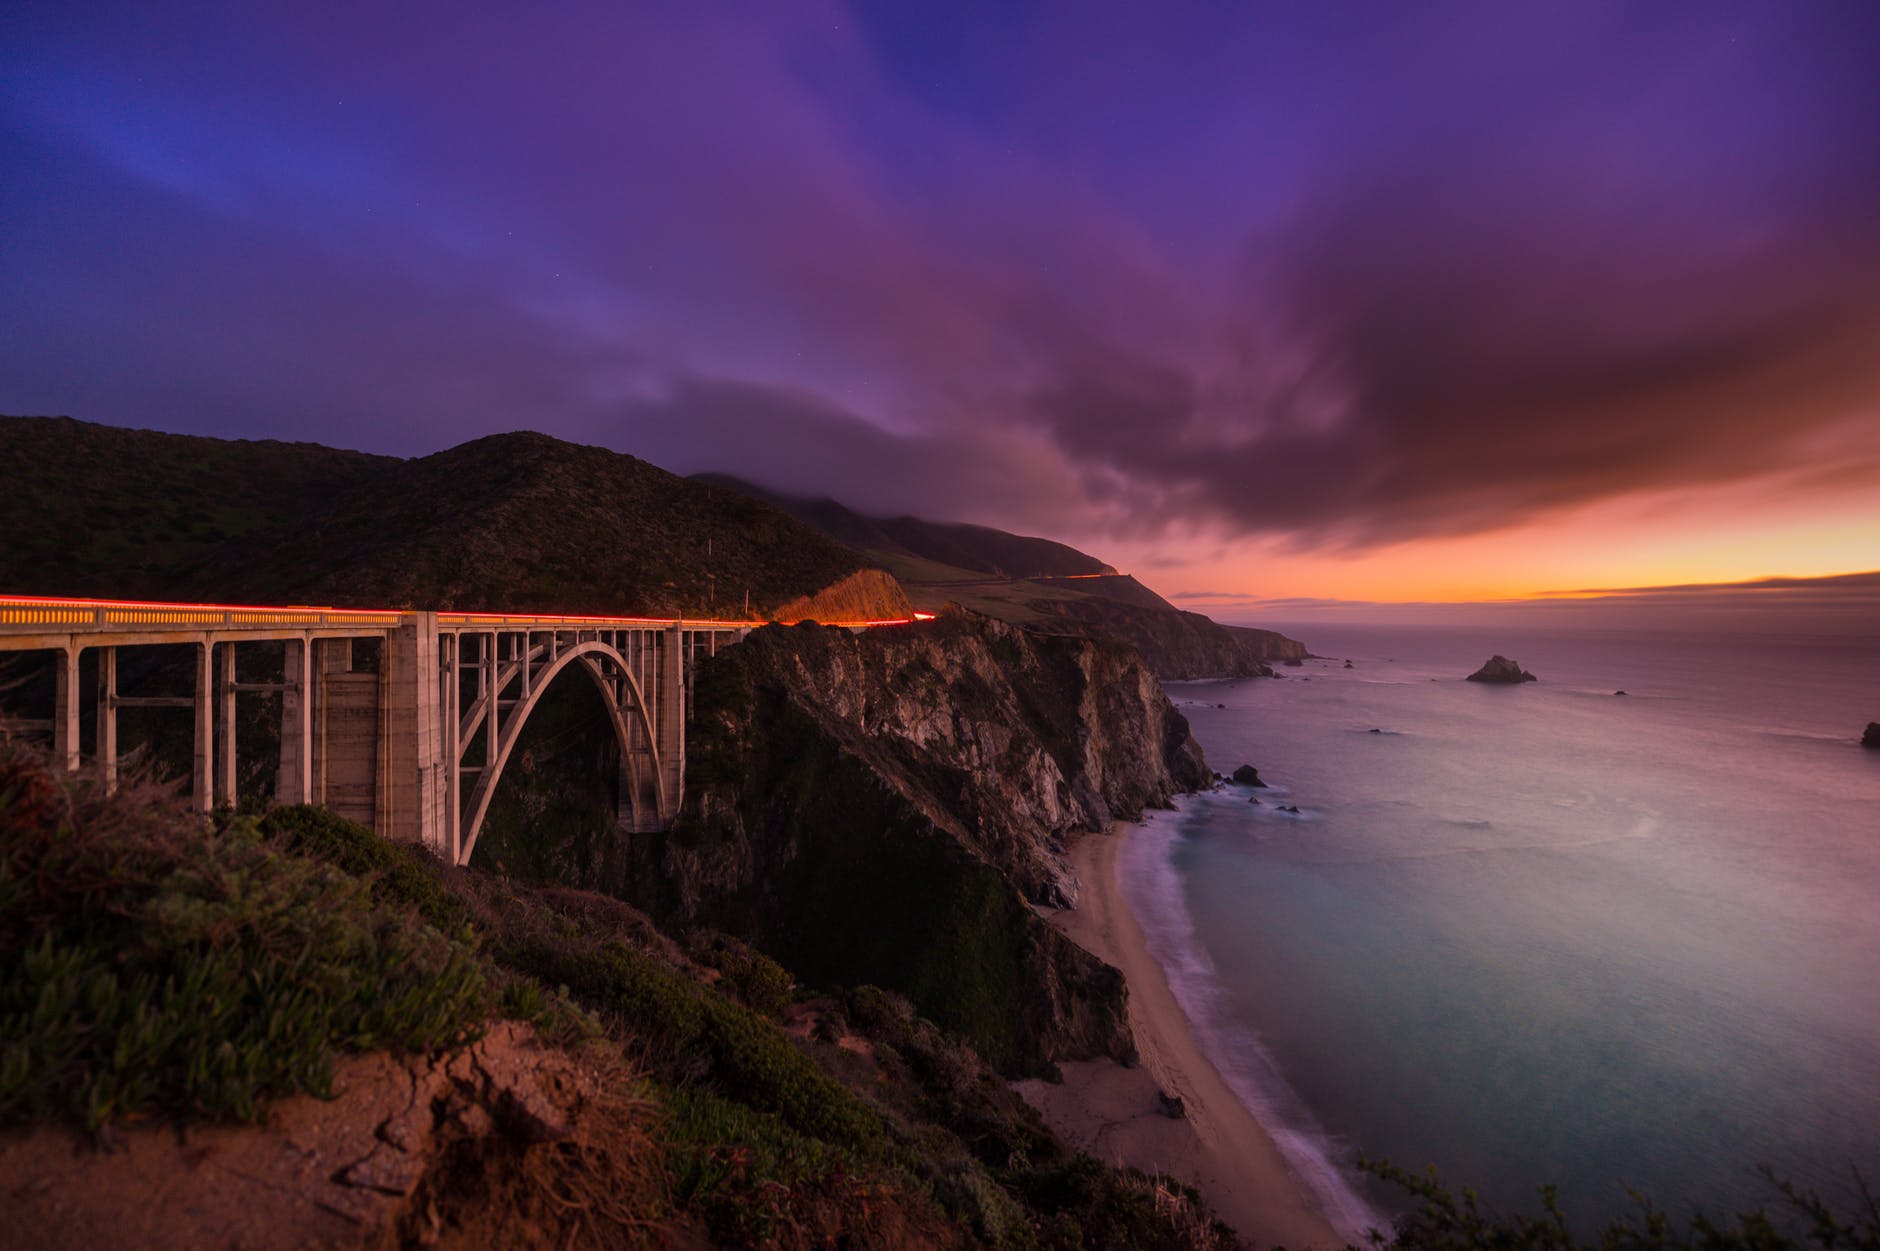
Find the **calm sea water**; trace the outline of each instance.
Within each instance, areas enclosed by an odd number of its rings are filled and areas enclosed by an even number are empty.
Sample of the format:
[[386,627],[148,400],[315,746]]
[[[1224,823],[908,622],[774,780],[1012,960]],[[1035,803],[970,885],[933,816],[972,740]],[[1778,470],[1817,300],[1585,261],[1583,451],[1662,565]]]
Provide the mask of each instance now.
[[[1604,632],[1299,626],[1292,632],[1332,660],[1284,670],[1285,679],[1170,687],[1217,770],[1252,761],[1273,789],[1200,795],[1137,831],[1123,851],[1124,890],[1208,1048],[1353,1235],[1399,1202],[1349,1168],[1357,1149],[1473,1187],[1500,1211],[1534,1210],[1537,1185],[1557,1182],[1569,1212],[1585,1222],[1629,1211],[1628,1185],[1677,1212],[1734,1210],[1770,1201],[1758,1163],[1828,1193],[1845,1191],[1853,1164],[1880,1183],[1880,755],[1855,745],[1863,725],[1880,717],[1880,638],[1809,640]],[[1493,651],[1511,655],[1542,680],[1510,689],[1460,681]]]

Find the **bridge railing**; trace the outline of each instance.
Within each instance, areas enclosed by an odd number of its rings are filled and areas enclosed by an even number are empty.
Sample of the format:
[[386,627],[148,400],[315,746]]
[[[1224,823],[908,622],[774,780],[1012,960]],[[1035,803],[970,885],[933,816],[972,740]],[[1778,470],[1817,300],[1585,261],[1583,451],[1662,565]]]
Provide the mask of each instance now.
[[398,625],[401,616],[397,611],[360,610],[310,606],[264,607],[130,601],[0,596],[0,629],[42,631],[47,627],[67,627],[75,629],[122,627],[221,627],[225,628],[303,626],[311,628],[360,627],[381,629]]
[[[364,629],[374,631],[397,627],[408,614],[396,609],[353,609],[311,605],[255,606],[0,595],[0,633],[44,633],[50,630],[169,628],[235,629],[250,628]],[[444,629],[547,630],[681,628],[693,631],[747,631],[767,624],[764,620],[695,619],[556,614],[441,612],[436,617]],[[904,624],[931,616],[918,612],[909,618],[824,623],[857,629]]]

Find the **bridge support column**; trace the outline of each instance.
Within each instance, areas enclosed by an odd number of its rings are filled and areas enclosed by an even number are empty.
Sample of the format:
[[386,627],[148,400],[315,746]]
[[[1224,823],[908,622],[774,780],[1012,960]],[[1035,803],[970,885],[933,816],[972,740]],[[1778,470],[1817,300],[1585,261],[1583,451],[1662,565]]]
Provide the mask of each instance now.
[[276,802],[286,804],[309,804],[313,802],[314,760],[312,642],[311,638],[286,641],[283,669],[283,694],[279,768],[277,776]]
[[108,794],[116,789],[118,777],[117,726],[117,648],[106,647],[99,650],[98,693],[96,716],[96,755],[100,778]]
[[213,806],[214,717],[215,708],[213,659],[214,645],[212,639],[206,638],[197,644],[194,704],[194,746],[191,796],[193,808],[207,813]]
[[438,622],[435,613],[407,613],[397,630],[388,637],[382,658],[382,697],[387,701],[380,749],[383,768],[379,799],[380,833],[397,841],[422,844],[441,858],[451,859],[441,717]]
[[659,815],[662,826],[669,825],[677,816],[683,789],[685,724],[684,635],[681,626],[674,625],[663,632],[659,660],[659,692],[656,705],[657,716],[658,751],[662,775],[663,810]]
[[440,752],[443,773],[444,811],[443,818],[444,858],[453,865],[460,862],[462,838],[462,774],[461,711],[462,634],[451,634],[439,637],[439,650],[442,667],[439,697]]
[[69,773],[79,770],[81,755],[79,666],[80,650],[75,644],[61,649],[56,677],[54,724],[54,755],[60,766]]
[[217,800],[234,807],[238,802],[236,687],[236,643],[224,642],[217,654],[216,708],[217,724]]

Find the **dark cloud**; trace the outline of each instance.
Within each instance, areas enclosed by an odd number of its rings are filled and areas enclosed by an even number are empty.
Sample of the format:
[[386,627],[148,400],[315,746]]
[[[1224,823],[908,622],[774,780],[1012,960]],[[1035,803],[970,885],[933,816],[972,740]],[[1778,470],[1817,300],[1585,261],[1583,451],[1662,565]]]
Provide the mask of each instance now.
[[1787,493],[1880,483],[1880,80],[1880,11],[1866,5],[1430,6],[1382,14],[1373,6],[1174,7],[1143,13],[962,4],[932,15],[808,0],[754,10],[574,3],[522,17],[454,6],[191,7],[157,23],[135,6],[9,6],[0,264],[0,409],[416,452],[517,425],[597,440],[682,469],[726,469],[793,491],[1079,537],[1283,533],[1301,545],[1357,546],[1494,528],[1629,492],[1764,478]]
[[1086,507],[1077,485],[1047,445],[992,428],[942,437],[888,432],[811,394],[682,375],[666,379],[644,396],[628,402],[621,414],[598,420],[591,429],[594,440],[625,449],[681,472],[723,471],[801,497],[837,493],[843,502],[868,513],[900,515],[916,500],[926,513],[970,517],[1008,509],[1013,499],[1024,498],[1043,515],[1071,515]]

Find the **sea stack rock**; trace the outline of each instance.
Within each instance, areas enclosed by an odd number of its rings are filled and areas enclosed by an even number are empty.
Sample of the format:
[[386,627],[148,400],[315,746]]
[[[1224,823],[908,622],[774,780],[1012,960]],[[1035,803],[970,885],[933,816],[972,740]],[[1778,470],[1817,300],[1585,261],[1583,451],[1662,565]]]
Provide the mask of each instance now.
[[1535,675],[1520,668],[1517,663],[1501,655],[1493,655],[1480,669],[1467,677],[1468,681],[1498,684],[1513,684],[1536,681]]
[[1249,764],[1244,764],[1235,770],[1231,779],[1236,783],[1257,788],[1266,788],[1267,784],[1261,780],[1255,767]]
[[1861,745],[1866,748],[1875,749],[1880,749],[1880,722],[1870,722],[1866,727],[1861,740]]

